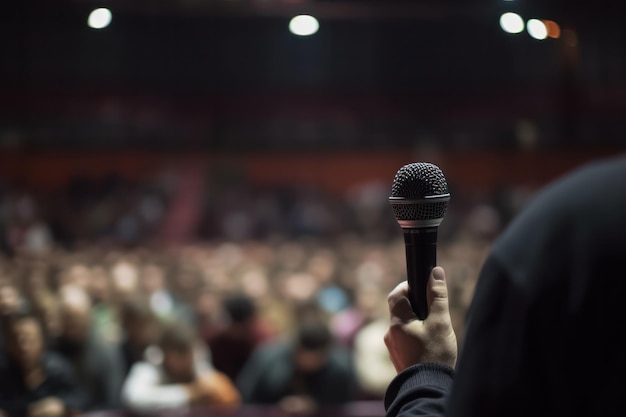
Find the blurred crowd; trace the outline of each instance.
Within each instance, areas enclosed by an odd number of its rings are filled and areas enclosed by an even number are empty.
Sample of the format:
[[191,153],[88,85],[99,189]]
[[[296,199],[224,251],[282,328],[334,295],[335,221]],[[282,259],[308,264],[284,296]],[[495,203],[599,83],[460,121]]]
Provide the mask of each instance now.
[[[386,187],[370,183],[341,198],[332,198],[316,190],[257,193],[238,188],[215,200],[208,191],[197,234],[191,242],[170,244],[153,239],[172,201],[166,189],[117,183],[103,185],[99,192],[74,184],[75,191],[45,201],[21,189],[3,193],[0,270],[0,382],[0,415],[54,417],[72,412],[123,409],[139,412],[202,405],[233,408],[243,404],[273,404],[289,411],[302,411],[360,400],[380,400],[394,372],[382,339],[387,327],[386,295],[404,277],[406,267],[402,234],[388,208]],[[504,198],[498,193],[471,199],[459,195],[440,229],[439,263],[447,270],[454,325],[462,341],[463,318],[479,271],[490,244],[527,194],[520,192]],[[62,222],[48,214],[54,205],[73,208]]]

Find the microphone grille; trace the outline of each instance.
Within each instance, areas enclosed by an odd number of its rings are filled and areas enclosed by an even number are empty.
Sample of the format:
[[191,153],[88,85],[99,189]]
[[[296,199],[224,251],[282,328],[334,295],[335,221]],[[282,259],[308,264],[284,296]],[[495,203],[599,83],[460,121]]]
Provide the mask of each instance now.
[[405,165],[398,170],[393,182],[391,197],[400,197],[408,199],[420,199],[428,196],[439,195],[448,193],[448,187],[447,182],[440,168],[430,163],[420,162]]
[[[394,178],[390,200],[395,218],[403,225],[418,225],[423,224],[432,225],[439,224],[447,212],[449,196],[447,182],[439,167],[429,163],[420,162],[406,165],[400,168]],[[424,200],[425,198],[441,196],[441,198],[430,201]]]

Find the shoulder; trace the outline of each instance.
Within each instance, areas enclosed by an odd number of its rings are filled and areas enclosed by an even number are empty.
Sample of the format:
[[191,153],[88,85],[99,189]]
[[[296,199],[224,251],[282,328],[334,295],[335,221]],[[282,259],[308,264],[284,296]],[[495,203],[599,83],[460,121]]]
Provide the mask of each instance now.
[[598,240],[611,239],[622,234],[626,227],[626,217],[622,213],[626,212],[626,193],[622,192],[626,175],[626,158],[621,157],[592,163],[578,169],[545,187],[534,198],[511,223],[494,244],[492,255],[503,265],[528,265],[529,261],[540,259],[548,247],[553,262],[570,260],[574,252],[583,250],[586,245],[599,244]]

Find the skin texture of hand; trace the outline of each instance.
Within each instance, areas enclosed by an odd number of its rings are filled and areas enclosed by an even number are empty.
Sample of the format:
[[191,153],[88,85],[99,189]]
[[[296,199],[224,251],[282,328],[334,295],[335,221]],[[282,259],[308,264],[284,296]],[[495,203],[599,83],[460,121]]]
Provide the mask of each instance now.
[[65,407],[62,401],[57,398],[53,397],[49,397],[38,401],[30,405],[28,411],[28,417],[60,417],[65,415]]
[[398,285],[388,296],[388,300],[390,315],[390,326],[384,338],[392,362],[397,372],[419,363],[437,363],[453,367],[455,366],[457,357],[457,340],[453,329],[449,310],[447,285],[445,279],[445,271],[440,267],[434,267],[429,278],[427,290],[427,301],[429,305],[429,313],[425,321],[418,320],[411,307],[408,297],[408,285],[406,281]]

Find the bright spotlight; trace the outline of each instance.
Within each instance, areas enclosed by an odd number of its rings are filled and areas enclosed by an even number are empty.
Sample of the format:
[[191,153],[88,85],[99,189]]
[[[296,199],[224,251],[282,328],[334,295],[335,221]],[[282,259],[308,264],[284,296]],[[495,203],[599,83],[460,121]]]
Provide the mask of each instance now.
[[289,24],[289,28],[290,32],[296,35],[301,36],[309,36],[314,34],[318,31],[319,27],[319,23],[315,17],[308,15],[299,15],[292,18]]
[[538,19],[530,19],[527,23],[527,30],[530,36],[538,40],[543,40],[547,38],[548,32],[547,28],[544,22]]
[[520,15],[512,12],[508,12],[501,15],[500,20],[500,26],[505,32],[514,34],[522,32],[524,29],[524,22]]
[[560,27],[555,21],[549,20],[543,20],[544,25],[545,24],[547,31],[547,36],[551,38],[558,39],[561,35],[561,31]]
[[88,18],[88,26],[95,29],[101,29],[107,27],[110,23],[112,19],[112,14],[110,10],[106,8],[100,8],[93,10],[90,14]]

